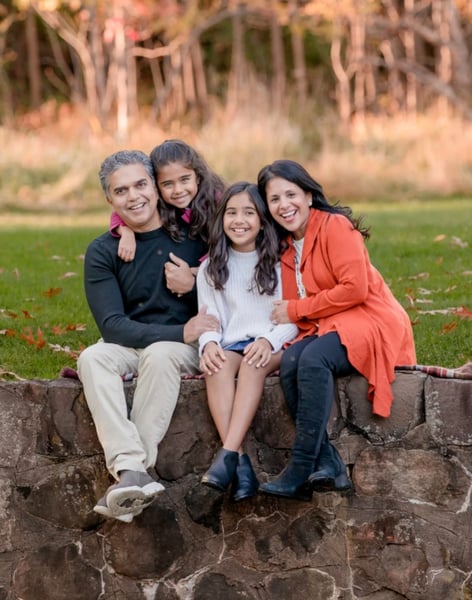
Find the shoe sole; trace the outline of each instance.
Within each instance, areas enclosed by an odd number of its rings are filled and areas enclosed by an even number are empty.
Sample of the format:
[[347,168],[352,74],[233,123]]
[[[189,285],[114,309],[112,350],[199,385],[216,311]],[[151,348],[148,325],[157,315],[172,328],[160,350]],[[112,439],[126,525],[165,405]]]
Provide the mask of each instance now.
[[263,487],[261,487],[260,490],[263,493],[268,495],[280,497],[285,498],[298,500],[306,502],[310,502],[312,499],[312,494],[311,490],[306,493],[300,492],[302,493],[288,494],[280,493],[269,490],[267,490]]
[[157,482],[153,482],[142,487],[136,486],[132,486],[113,489],[107,495],[107,505],[114,517],[123,515],[131,512],[134,513],[138,510],[146,508],[155,501],[156,497],[165,489],[163,485]]
[[142,508],[138,509],[134,512],[130,512],[120,515],[114,515],[109,508],[98,504],[92,509],[97,513],[109,519],[114,519],[126,523],[131,523],[134,517],[142,513]]
[[202,478],[201,480],[201,484],[216,490],[223,493],[227,490],[226,489],[218,483],[210,479],[206,478]]
[[309,482],[313,491],[318,493],[337,492],[347,492],[352,490],[353,486],[351,482],[344,473],[334,478],[328,478],[318,479],[312,480],[308,479]]

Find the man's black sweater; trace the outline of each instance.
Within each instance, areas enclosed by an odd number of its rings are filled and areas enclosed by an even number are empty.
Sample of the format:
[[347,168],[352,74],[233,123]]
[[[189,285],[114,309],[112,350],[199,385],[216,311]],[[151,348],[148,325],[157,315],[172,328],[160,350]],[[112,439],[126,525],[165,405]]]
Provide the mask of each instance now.
[[188,238],[186,227],[181,227],[186,237],[180,242],[173,241],[163,227],[153,231],[142,233],[136,233],[136,253],[133,261],[126,263],[119,258],[117,253],[119,240],[108,232],[93,240],[86,251],[84,272],[86,297],[91,311],[105,342],[115,343],[128,347],[143,348],[156,341],[174,341],[183,342],[183,325],[197,313],[197,297],[195,288],[180,298],[167,289],[163,265],[169,260],[169,253],[172,252],[193,267],[199,266],[199,260],[206,252],[205,245],[201,239],[193,240]]

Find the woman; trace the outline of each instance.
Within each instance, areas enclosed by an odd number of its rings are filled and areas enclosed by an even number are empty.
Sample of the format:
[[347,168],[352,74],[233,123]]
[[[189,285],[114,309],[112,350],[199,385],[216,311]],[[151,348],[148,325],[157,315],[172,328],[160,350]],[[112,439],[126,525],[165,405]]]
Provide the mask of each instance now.
[[343,490],[351,487],[344,465],[335,448],[330,444],[326,431],[334,396],[334,378],[358,372],[369,381],[368,396],[375,414],[388,418],[390,413],[395,364],[414,364],[416,360],[412,328],[408,315],[394,297],[380,274],[371,264],[364,240],[370,233],[353,217],[350,209],[331,205],[324,196],[321,187],[300,164],[289,160],[278,160],[264,167],[258,175],[258,187],[278,228],[282,251],[281,262],[284,300],[276,301],[271,316],[274,323],[296,323],[300,332],[296,339],[283,354],[280,370],[280,380],[287,405],[296,422],[296,433],[290,462],[276,479],[261,486],[261,491],[274,495],[310,500],[312,491]]

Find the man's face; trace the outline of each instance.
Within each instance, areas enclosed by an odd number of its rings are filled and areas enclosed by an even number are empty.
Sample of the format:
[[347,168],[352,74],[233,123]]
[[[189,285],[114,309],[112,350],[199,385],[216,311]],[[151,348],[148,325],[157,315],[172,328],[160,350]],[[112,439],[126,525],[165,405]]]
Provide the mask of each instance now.
[[161,226],[161,222],[157,207],[157,190],[153,181],[142,164],[138,163],[124,166],[112,173],[108,178],[109,188],[109,195],[107,199],[113,209],[134,232],[141,232],[150,231]]

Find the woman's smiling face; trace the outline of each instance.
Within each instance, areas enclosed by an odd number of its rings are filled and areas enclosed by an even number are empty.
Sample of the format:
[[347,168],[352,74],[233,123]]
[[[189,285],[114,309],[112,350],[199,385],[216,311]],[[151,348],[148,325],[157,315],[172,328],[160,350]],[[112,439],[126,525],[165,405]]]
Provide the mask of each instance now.
[[292,234],[295,239],[302,239],[304,236],[310,212],[310,208],[312,200],[312,196],[310,192],[306,192],[296,184],[279,177],[274,177],[269,180],[266,185],[266,194],[268,207],[271,214],[275,221],[285,229]]

